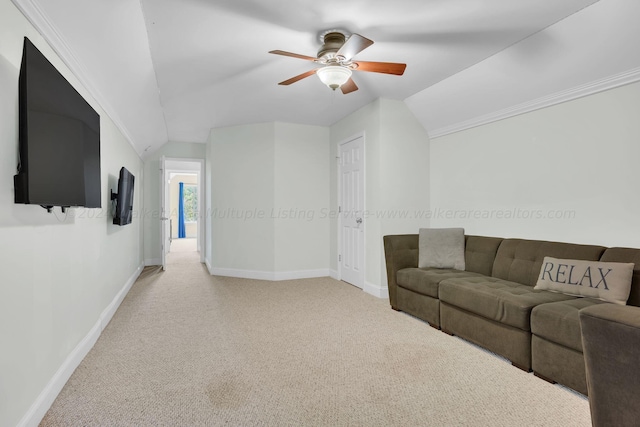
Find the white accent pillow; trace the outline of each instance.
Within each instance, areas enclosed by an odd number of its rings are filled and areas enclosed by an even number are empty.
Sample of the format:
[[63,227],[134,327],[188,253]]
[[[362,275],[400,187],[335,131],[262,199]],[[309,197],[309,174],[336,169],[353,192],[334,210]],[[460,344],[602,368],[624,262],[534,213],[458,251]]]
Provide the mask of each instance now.
[[419,231],[419,253],[418,268],[451,268],[459,270],[465,270],[465,237],[463,228],[421,228]]
[[558,259],[550,257],[544,257],[538,281],[534,289],[547,290],[577,296],[595,298],[625,306],[629,296],[633,275],[634,263],[603,262],[565,259]]

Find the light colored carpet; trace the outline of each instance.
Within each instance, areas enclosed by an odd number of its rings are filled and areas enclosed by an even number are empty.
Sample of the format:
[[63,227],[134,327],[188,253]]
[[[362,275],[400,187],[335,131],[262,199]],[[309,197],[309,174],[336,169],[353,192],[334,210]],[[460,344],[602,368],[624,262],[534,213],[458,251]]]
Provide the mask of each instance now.
[[176,238],[171,240],[170,248],[170,252],[192,252],[197,251],[197,238]]
[[215,426],[220,425],[251,426],[255,425],[386,426],[394,425],[463,426],[590,426],[588,402],[583,396],[545,382],[510,365],[505,361],[464,341],[445,334],[412,317],[391,310],[386,300],[377,299],[350,285],[327,278],[275,282],[213,277],[198,262],[197,252],[169,264],[166,272],[148,271],[136,283],[90,353],[74,373],[43,420],[41,426]]

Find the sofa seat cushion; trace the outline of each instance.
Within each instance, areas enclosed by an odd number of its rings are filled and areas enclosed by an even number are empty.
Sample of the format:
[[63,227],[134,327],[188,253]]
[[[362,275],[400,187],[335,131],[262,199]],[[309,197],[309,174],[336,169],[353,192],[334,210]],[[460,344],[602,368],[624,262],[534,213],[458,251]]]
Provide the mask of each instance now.
[[444,280],[452,278],[471,277],[485,277],[480,274],[471,272],[452,269],[422,268],[405,268],[397,272],[396,282],[398,286],[413,291],[417,293],[435,298],[439,298],[439,283]]
[[581,352],[583,351],[581,336],[581,330],[579,316],[579,311],[584,308],[600,304],[605,304],[607,303],[599,299],[587,298],[576,298],[574,299],[539,305],[532,310],[531,319],[531,329],[532,333],[547,340]]
[[530,315],[533,307],[545,303],[574,299],[577,297],[541,290],[534,290],[533,287],[492,277],[483,276],[448,279],[441,282],[439,288],[439,297],[441,301],[492,320],[530,332]]

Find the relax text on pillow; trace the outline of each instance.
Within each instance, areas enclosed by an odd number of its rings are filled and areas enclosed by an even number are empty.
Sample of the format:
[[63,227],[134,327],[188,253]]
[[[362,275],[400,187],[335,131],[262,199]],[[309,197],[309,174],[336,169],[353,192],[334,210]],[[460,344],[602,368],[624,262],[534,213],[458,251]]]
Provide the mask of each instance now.
[[603,262],[565,259],[558,259],[550,257],[545,257],[541,268],[540,275],[534,289],[553,291],[576,296],[597,298],[609,302],[625,305],[630,294],[634,263]]

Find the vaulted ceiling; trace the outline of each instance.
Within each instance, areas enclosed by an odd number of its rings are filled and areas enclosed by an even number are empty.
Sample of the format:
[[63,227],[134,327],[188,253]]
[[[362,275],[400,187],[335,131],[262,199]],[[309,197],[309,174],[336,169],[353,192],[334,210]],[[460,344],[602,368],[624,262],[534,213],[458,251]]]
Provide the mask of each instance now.
[[[443,109],[429,103],[445,97],[437,88],[472,67],[516,44],[538,36],[542,30],[597,4],[596,0],[359,0],[123,0],[103,2],[76,0],[13,0],[40,30],[72,69],[91,90],[141,154],[152,151],[168,141],[204,142],[211,128],[250,123],[277,121],[328,126],[378,97],[406,100],[425,126],[440,127],[459,119],[454,108]],[[320,45],[319,34],[333,28],[362,35],[376,42],[357,56],[359,60],[400,62],[408,64],[404,77],[354,71],[354,78],[360,90],[347,95],[332,91],[313,76],[289,86],[278,86],[279,82],[316,67],[315,63],[267,53],[275,48],[314,57]],[[456,96],[456,85],[448,89],[451,96]],[[493,97],[501,98],[500,91],[493,89]]]

